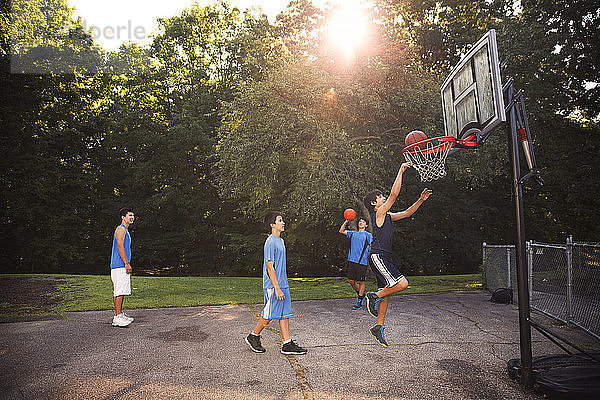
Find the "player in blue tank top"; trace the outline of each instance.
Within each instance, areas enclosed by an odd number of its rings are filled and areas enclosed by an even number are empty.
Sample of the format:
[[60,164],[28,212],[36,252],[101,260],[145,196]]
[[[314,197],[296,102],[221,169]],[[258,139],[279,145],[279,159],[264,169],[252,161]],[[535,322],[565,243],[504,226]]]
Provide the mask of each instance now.
[[[111,269],[120,268],[126,268],[126,272],[131,273],[131,267],[129,263],[131,259],[131,237],[127,226],[123,223],[117,227],[113,236],[113,239],[111,255],[111,261],[110,265]],[[116,236],[119,235],[119,239],[123,240],[119,242]],[[123,255],[120,253],[124,252]]]
[[347,262],[347,276],[348,282],[357,293],[357,298],[352,309],[357,310],[361,309],[365,293],[365,283],[368,261],[369,247],[372,240],[372,236],[370,232],[366,231],[368,224],[367,220],[363,218],[359,218],[358,223],[358,231],[352,230],[347,230],[346,227],[349,221],[345,220],[338,232],[350,239],[350,247]]
[[418,200],[404,211],[393,213],[389,212],[401,190],[403,172],[411,165],[408,163],[402,163],[389,195],[386,199],[380,190],[374,190],[366,194],[363,200],[364,204],[372,213],[372,227],[373,237],[369,257],[369,265],[376,276],[379,288],[378,292],[370,292],[366,293],[367,307],[370,314],[377,318],[377,324],[370,329],[371,333],[382,346],[387,347],[387,343],[384,336],[383,331],[386,327],[384,324],[390,296],[407,288],[408,282],[395,266],[392,259],[393,221],[407,218],[414,214],[424,201],[428,199],[432,191],[426,188],[422,192]]
[[124,327],[129,325],[134,319],[124,313],[123,309],[124,295],[131,295],[131,285],[130,280],[132,269],[130,264],[131,256],[131,238],[128,228],[133,223],[135,218],[133,210],[127,208],[123,208],[119,211],[121,219],[121,223],[115,230],[113,236],[110,266],[111,270],[111,279],[113,283],[113,299],[115,310],[115,315],[112,322],[112,326]]

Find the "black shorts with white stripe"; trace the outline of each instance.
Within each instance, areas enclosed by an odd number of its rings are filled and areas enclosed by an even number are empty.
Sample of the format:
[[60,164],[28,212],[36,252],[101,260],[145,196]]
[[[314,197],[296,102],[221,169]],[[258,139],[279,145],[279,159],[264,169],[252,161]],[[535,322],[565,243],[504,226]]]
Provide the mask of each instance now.
[[391,256],[378,253],[371,253],[369,256],[369,266],[374,273],[377,279],[378,288],[393,287],[403,279],[405,279],[404,275],[399,272],[399,271],[393,263]]

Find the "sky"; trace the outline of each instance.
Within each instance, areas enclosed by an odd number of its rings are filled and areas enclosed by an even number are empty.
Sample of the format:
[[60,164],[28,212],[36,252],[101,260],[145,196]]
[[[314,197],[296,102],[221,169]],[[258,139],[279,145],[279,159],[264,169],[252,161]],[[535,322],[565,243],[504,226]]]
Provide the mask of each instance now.
[[[162,17],[170,17],[180,14],[182,10],[189,7],[196,2],[202,6],[217,2],[213,0],[101,0],[67,0],[69,5],[75,8],[75,17],[81,17],[85,27],[92,30],[92,34],[96,42],[107,50],[116,50],[123,42],[132,41],[142,44],[150,43],[150,34],[156,31],[156,19]],[[227,0],[230,4],[241,9],[260,7],[270,20],[274,21],[277,14],[287,7],[290,0]],[[330,0],[318,0],[312,2],[317,5],[328,3],[336,3],[340,1]]]

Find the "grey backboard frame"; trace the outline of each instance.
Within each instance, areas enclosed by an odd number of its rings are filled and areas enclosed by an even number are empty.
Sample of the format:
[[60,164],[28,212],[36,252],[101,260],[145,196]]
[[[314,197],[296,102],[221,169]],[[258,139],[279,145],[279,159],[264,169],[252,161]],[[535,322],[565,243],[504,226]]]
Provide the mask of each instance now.
[[485,34],[461,59],[449,74],[441,87],[442,108],[444,120],[445,134],[460,139],[464,139],[467,130],[474,127],[480,129],[480,140],[481,144],[506,118],[495,30],[492,29]]

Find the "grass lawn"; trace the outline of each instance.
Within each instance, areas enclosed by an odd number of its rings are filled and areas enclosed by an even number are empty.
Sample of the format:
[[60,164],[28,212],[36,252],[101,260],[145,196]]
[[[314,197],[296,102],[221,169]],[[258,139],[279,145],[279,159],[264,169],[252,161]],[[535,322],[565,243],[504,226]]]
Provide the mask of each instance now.
[[[62,315],[68,311],[105,310],[112,309],[112,283],[109,275],[100,275],[8,274],[0,276],[0,285],[4,293],[0,302],[0,317],[47,315]],[[132,276],[132,295],[125,299],[125,309],[146,308],[179,307],[207,305],[238,304],[255,304],[263,302],[262,278],[254,277],[162,277]],[[318,299],[350,298],[356,295],[344,278],[336,277],[325,277],[321,278],[289,278],[292,301]],[[465,275],[421,276],[407,277],[411,285],[402,294],[430,293],[481,289],[481,277],[478,273]],[[376,290],[373,278],[367,278],[367,291]]]

